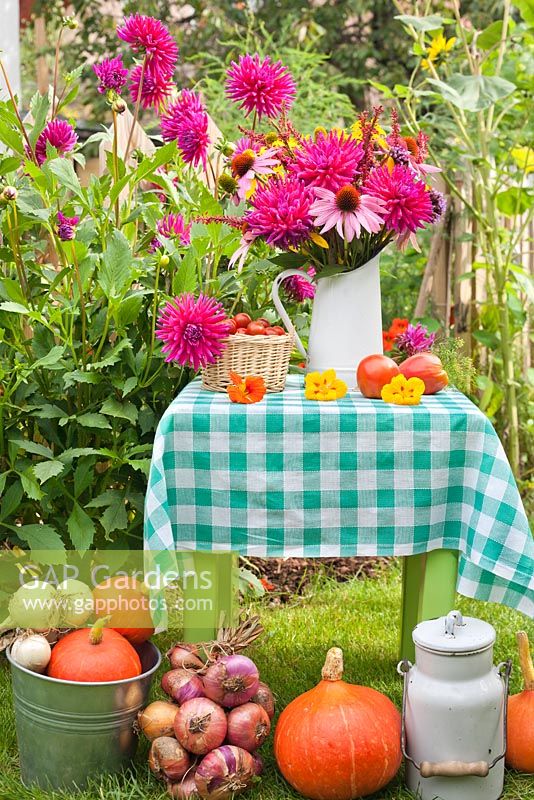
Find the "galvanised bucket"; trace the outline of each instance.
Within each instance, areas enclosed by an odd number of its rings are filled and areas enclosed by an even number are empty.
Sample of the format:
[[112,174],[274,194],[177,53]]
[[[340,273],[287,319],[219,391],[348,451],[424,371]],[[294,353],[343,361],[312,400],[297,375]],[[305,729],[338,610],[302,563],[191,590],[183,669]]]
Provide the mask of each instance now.
[[7,657],[11,665],[13,684],[13,694],[22,783],[27,786],[36,785],[44,789],[82,788],[89,778],[94,778],[104,773],[116,773],[127,767],[135,753],[138,739],[134,726],[138,711],[146,705],[153,677],[161,662],[161,653],[151,642],[135,647],[140,657],[143,670],[141,675],[134,678],[103,683],[81,683],[56,679],[27,670],[14,662],[8,649]]

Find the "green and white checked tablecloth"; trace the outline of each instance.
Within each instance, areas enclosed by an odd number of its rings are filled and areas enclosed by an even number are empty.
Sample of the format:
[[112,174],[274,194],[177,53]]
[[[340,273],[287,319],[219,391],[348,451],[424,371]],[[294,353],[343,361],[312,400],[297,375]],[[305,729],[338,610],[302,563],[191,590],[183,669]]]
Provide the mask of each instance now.
[[439,548],[460,550],[458,591],[467,596],[504,603],[534,617],[534,544],[516,484],[499,439],[487,418],[462,394],[454,390],[423,398],[419,407],[400,407],[364,398],[355,391],[338,401],[320,403],[304,399],[301,376],[289,376],[285,391],[253,405],[231,404],[226,395],[202,390],[197,378],[176,397],[161,419],[155,438],[145,510],[145,548],[155,550],[232,550],[244,555],[283,557],[292,556],[414,555]]

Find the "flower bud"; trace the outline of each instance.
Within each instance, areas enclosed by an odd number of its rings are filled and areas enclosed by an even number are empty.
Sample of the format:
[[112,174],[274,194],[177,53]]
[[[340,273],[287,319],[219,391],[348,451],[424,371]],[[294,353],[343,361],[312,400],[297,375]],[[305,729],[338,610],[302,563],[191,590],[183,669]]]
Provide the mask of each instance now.
[[159,266],[164,268],[168,266],[170,262],[170,257],[166,254],[162,254],[160,257],[159,262]]
[[218,185],[221,190],[229,194],[233,194],[237,190],[238,186],[237,182],[230,174],[226,173],[222,173],[218,179]]
[[76,30],[79,26],[79,24],[75,17],[71,16],[64,16],[62,19],[62,26],[67,27],[72,30]]
[[235,146],[233,143],[227,142],[220,148],[220,149],[223,155],[228,158],[232,156],[235,150]]
[[111,108],[115,113],[120,114],[124,113],[127,107],[125,102],[122,98],[118,97],[113,101]]
[[17,199],[18,193],[16,188],[8,185],[4,189],[0,197],[4,203],[13,202]]

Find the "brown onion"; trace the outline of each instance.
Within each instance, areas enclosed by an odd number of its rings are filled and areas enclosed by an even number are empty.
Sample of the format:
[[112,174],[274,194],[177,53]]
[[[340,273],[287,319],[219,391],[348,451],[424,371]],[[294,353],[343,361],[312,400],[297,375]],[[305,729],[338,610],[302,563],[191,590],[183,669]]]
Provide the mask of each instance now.
[[230,711],[228,715],[227,722],[228,727],[227,738],[228,743],[252,752],[261,746],[269,735],[271,726],[269,716],[263,707],[251,702],[238,707]]
[[200,659],[198,649],[193,645],[185,643],[178,643],[167,652],[167,656],[173,669],[179,668],[194,669],[192,670],[201,669],[204,665],[203,661]]
[[195,776],[196,785],[201,797],[211,800],[226,800],[246,790],[252,783],[255,776],[255,767],[253,758],[248,752],[238,747],[225,745],[210,752],[202,761],[197,769]]
[[162,689],[180,705],[188,700],[205,696],[203,685],[201,679],[194,673],[182,668],[176,668],[165,673],[162,678],[161,683]]
[[176,781],[182,778],[186,773],[190,767],[191,761],[189,754],[175,738],[167,736],[163,736],[153,740],[150,750],[148,760],[150,768],[156,777],[170,781]]
[[191,772],[179,782],[172,784],[168,784],[167,790],[169,795],[176,800],[200,800],[200,795],[196,786],[196,784],[194,772]]
[[178,710],[176,705],[172,703],[164,701],[155,701],[138,713],[138,727],[149,740],[153,740],[159,737],[173,735],[174,731],[174,721]]
[[241,655],[231,655],[222,657],[207,669],[203,679],[204,687],[206,696],[227,708],[233,708],[248,702],[257,691],[259,686],[259,675],[257,667],[248,657]]
[[265,709],[270,719],[274,718],[275,708],[275,704],[274,697],[271,690],[268,685],[260,681],[258,689],[254,696],[251,698],[251,702],[256,703]]
[[255,776],[259,776],[263,773],[264,769],[264,765],[262,757],[256,753],[251,753],[254,764]]
[[174,723],[174,731],[177,739],[187,750],[196,755],[203,755],[218,747],[224,741],[227,731],[227,719],[223,709],[211,700],[203,697],[186,701],[178,710]]

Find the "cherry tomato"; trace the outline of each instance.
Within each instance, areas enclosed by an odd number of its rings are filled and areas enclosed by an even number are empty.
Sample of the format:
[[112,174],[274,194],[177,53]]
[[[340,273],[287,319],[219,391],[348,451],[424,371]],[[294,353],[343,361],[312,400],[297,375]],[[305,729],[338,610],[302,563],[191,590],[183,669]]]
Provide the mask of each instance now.
[[276,330],[272,327],[267,327],[263,330],[265,330],[265,334],[268,336],[277,336],[279,335],[277,330]]
[[233,318],[228,320],[229,326],[229,334],[235,334],[237,331],[238,327],[236,322]]
[[266,329],[262,324],[257,321],[252,321],[247,325],[246,332],[249,335],[265,335]]
[[374,354],[368,356],[361,361],[357,370],[357,380],[358,386],[362,394],[368,398],[380,398],[382,388],[391,381],[392,378],[399,374],[400,370],[395,361],[387,356],[380,354]]
[[246,327],[251,321],[250,315],[243,313],[239,313],[234,316],[234,319],[238,328],[242,327]]
[[248,332],[246,328],[247,327],[238,327],[236,331],[236,334],[247,334]]
[[276,331],[277,335],[286,335],[286,331],[280,326],[273,326],[272,330]]
[[261,324],[266,328],[271,326],[269,322],[266,318],[261,317],[254,321]]

